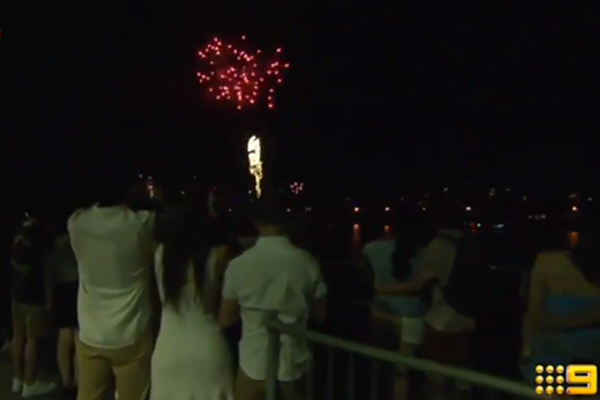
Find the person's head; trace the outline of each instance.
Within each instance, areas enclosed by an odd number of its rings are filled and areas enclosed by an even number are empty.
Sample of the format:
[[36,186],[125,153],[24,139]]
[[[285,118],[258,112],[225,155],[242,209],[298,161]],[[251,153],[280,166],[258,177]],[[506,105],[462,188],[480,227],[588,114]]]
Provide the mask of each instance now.
[[[430,238],[430,234],[426,220],[421,209],[413,207],[405,207],[397,210],[394,226],[393,234],[395,242],[394,252],[392,254],[392,262],[396,271],[402,270],[399,266],[407,265],[406,262],[410,260],[417,252],[421,248],[427,245]],[[409,269],[404,270],[405,278],[409,276],[412,271]]]
[[162,264],[163,268],[162,281],[164,289],[164,303],[178,309],[183,291],[183,287],[186,286],[189,268],[193,268],[194,283],[198,294],[202,288],[205,274],[204,269],[210,248],[207,229],[206,218],[203,213],[196,213],[182,220],[171,229],[168,236],[164,238]]
[[287,223],[287,213],[285,208],[282,204],[276,193],[265,193],[251,205],[250,210],[251,218],[260,236],[271,236],[285,234],[285,230]]
[[401,240],[405,242],[409,242],[422,243],[429,232],[429,225],[426,217],[423,211],[416,207],[405,207],[398,210],[396,213],[393,226],[393,235],[396,240]]

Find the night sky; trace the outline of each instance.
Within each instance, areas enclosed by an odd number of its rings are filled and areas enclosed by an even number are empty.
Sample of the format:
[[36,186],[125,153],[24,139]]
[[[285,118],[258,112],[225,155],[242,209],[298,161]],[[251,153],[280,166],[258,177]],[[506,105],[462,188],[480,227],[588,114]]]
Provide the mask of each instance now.
[[[273,138],[279,179],[300,179],[313,189],[382,191],[410,186],[441,186],[470,180],[483,185],[562,185],[575,188],[599,183],[600,127],[596,115],[598,107],[597,36],[591,28],[599,13],[585,2],[558,2],[533,8],[526,4],[486,7],[453,8],[436,3],[427,9],[409,9],[388,1],[388,6],[367,8],[334,3],[293,9],[280,7],[212,9],[208,7],[147,6],[143,11],[130,9],[96,10],[72,18],[63,13],[47,38],[39,25],[34,47],[19,44],[19,35],[33,35],[32,30],[12,35],[5,29],[4,50],[8,74],[2,143],[5,187],[12,188],[12,197],[30,196],[34,191],[60,197],[102,171],[152,174],[168,186],[182,176],[197,175],[205,181],[233,185],[246,181],[244,147],[249,134],[264,132]],[[196,51],[215,35],[233,39],[245,34],[253,45],[267,50],[282,46],[292,69],[277,99],[277,110],[267,117],[263,113],[245,114],[216,106],[205,98],[195,78]]]

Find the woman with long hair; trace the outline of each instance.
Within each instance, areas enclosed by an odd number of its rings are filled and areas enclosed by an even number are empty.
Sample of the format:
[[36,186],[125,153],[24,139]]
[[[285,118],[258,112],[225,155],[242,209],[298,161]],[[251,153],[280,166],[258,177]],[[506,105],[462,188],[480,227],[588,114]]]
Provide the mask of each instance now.
[[[380,288],[408,281],[418,274],[422,263],[422,252],[428,242],[429,236],[424,218],[420,218],[421,210],[402,210],[397,213],[393,234],[386,234],[382,239],[365,244],[364,252],[370,260],[375,276],[375,284],[378,294],[375,299],[373,316],[381,321],[389,323],[399,332],[399,353],[405,356],[415,357],[422,344],[425,324],[423,316],[426,309],[425,304],[418,293],[398,294],[391,293],[386,295]],[[408,395],[409,385],[408,371],[398,365],[395,376],[395,397],[399,399],[406,399]]]
[[214,311],[219,293],[216,288],[215,267],[220,261],[216,259],[211,260],[211,233],[203,215],[196,214],[187,218],[171,230],[170,234],[158,248],[155,257],[155,268],[158,287],[162,305],[161,326],[152,360],[152,377],[151,400],[168,400],[176,398],[200,400],[215,400],[232,399],[232,368],[226,342],[214,320]]
[[560,251],[546,251],[539,254],[532,272],[527,310],[523,326],[521,362],[526,379],[533,381],[534,365],[545,365],[594,364],[600,363],[600,257],[599,233],[600,229],[599,219],[590,214],[584,217],[589,221],[588,226],[581,229],[579,242],[573,249]]

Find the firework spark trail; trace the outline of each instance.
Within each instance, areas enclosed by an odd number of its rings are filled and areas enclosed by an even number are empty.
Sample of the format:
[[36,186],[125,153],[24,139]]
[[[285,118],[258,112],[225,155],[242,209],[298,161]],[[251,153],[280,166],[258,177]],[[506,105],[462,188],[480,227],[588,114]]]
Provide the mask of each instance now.
[[255,189],[257,197],[259,199],[262,193],[262,189],[261,185],[263,177],[263,165],[261,155],[261,145],[260,140],[257,136],[253,136],[248,140],[247,149],[249,165],[249,173],[254,176],[255,182]]
[[243,35],[240,44],[227,43],[216,37],[197,53],[200,63],[200,70],[196,73],[200,84],[205,87],[210,98],[219,102],[234,104],[238,110],[252,106],[257,106],[265,100],[268,108],[274,108],[276,87],[283,83],[284,76],[290,65],[281,60],[282,49],[278,48],[272,56],[268,56],[260,50],[253,51],[246,49],[246,39]]

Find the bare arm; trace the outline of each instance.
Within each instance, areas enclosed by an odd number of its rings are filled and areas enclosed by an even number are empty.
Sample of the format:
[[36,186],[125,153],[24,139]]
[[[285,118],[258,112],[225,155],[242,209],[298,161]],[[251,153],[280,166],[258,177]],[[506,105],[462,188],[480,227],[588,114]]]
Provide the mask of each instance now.
[[231,257],[227,246],[222,246],[213,250],[215,259],[214,264],[207,266],[209,270],[207,272],[206,277],[207,281],[204,287],[204,302],[206,310],[212,315],[216,317],[219,311],[221,300],[221,293],[225,272]]
[[221,303],[218,320],[219,327],[222,329],[226,329],[233,325],[237,322],[239,315],[239,305],[237,300],[229,299],[222,299]]
[[218,323],[221,329],[226,329],[237,322],[239,317],[240,307],[238,301],[238,277],[236,274],[237,270],[231,266],[225,271],[223,282],[222,298],[219,310]]

